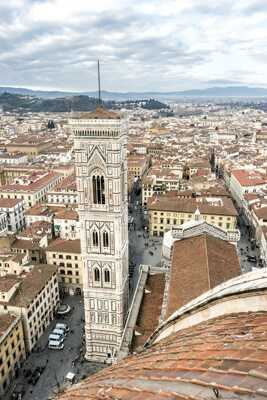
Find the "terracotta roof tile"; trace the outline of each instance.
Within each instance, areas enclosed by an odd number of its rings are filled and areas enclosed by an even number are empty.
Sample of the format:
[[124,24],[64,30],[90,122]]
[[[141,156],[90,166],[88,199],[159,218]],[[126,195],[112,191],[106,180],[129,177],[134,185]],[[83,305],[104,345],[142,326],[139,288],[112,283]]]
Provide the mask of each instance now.
[[81,250],[80,239],[72,240],[65,240],[58,238],[50,243],[46,250],[47,251],[51,252],[66,253],[72,253],[81,254]]
[[151,273],[148,277],[146,286],[145,291],[138,316],[136,330],[142,335],[134,336],[132,344],[132,349],[136,351],[139,346],[143,346],[146,341],[159,324],[159,319],[161,314],[161,310],[165,285],[165,274],[157,274],[151,275]]
[[0,317],[0,337],[5,334],[11,325],[18,317],[14,315],[6,313],[7,314],[1,314]]
[[206,215],[218,215],[237,216],[237,212],[235,208],[231,199],[224,196],[220,205],[217,201],[216,205],[204,199],[200,199],[190,198],[192,199],[177,198],[177,196],[173,196],[169,194],[160,196],[153,197],[148,200],[148,209],[152,211],[163,211],[178,212],[189,213],[194,214],[198,207],[201,214]]
[[177,309],[206,291],[227,280],[240,274],[240,266],[235,246],[227,242],[217,238],[204,234],[195,237],[189,238],[174,242],[172,254],[171,268],[169,290],[168,295],[167,316],[171,315]]
[[[254,329],[256,325],[262,324],[267,328],[267,312],[250,312],[223,316],[175,333],[137,355],[129,357],[121,362],[90,377],[69,391],[67,391],[59,396],[60,400],[108,399],[166,399],[170,398],[179,399],[216,399],[213,388],[218,389],[220,398],[225,399],[261,399],[263,394],[267,393],[267,351],[260,348],[267,341],[267,330],[260,332]],[[204,350],[208,338],[207,351]],[[231,349],[227,344],[231,343]]]

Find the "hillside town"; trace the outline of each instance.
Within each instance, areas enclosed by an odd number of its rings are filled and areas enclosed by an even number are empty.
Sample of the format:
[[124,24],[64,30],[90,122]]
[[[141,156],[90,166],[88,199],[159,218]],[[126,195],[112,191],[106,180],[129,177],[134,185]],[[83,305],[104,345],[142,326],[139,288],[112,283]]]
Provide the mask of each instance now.
[[[74,379],[78,382],[107,364],[114,364],[131,353],[138,354],[155,330],[179,309],[205,293],[233,279],[241,279],[247,272],[256,273],[267,266],[267,113],[259,108],[241,103],[181,102],[167,104],[171,111],[145,109],[137,105],[114,112],[99,107],[92,113],[64,113],[0,112],[0,119],[0,355],[0,398],[7,399],[26,393],[26,400],[51,398]],[[115,257],[121,257],[122,275],[129,290],[123,286],[128,305],[122,301],[119,312],[126,312],[122,318],[116,309],[120,297],[111,294],[120,281],[115,275]],[[120,317],[122,329],[109,332],[97,342],[96,326],[119,326]],[[49,339],[61,327],[64,334],[58,342]],[[105,163],[109,181],[105,183],[99,172]],[[107,212],[103,223],[95,221],[101,211]],[[86,253],[96,253],[91,266],[89,258]],[[90,186],[91,165],[95,168]],[[86,204],[98,205],[90,211]],[[91,211],[93,223],[86,219]],[[63,351],[53,352],[53,345]],[[110,209],[103,209],[109,200]],[[95,300],[89,296],[95,290]]]

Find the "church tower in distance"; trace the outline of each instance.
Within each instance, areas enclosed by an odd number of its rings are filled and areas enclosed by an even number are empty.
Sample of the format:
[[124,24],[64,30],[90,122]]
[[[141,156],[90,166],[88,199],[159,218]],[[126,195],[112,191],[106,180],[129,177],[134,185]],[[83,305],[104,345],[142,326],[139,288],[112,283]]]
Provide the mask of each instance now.
[[73,117],[69,120],[74,137],[74,145],[78,199],[78,209],[80,221],[81,249],[84,265],[83,283],[84,289],[86,356],[86,360],[101,362],[110,362],[114,359],[122,337],[128,306],[128,215],[127,192],[127,122],[116,113],[108,111],[100,106],[93,112],[81,113],[77,118]]

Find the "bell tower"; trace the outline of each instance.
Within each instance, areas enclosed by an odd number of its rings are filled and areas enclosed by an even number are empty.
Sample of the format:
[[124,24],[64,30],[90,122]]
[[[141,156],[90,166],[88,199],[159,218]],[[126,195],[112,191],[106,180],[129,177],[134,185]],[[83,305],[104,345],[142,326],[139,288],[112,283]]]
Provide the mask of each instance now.
[[78,209],[80,221],[81,249],[84,265],[84,295],[85,317],[86,357],[89,361],[106,362],[112,362],[116,354],[122,336],[128,305],[128,216],[127,193],[127,122],[116,113],[105,110],[100,104],[94,112],[82,113],[69,121],[74,138],[74,145],[78,200]]

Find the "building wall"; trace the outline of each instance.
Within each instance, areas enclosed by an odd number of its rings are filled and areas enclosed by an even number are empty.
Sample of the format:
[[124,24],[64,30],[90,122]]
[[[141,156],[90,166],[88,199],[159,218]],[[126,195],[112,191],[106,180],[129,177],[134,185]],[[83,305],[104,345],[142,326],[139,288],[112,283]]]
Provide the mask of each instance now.
[[46,215],[28,215],[26,214],[25,218],[26,222],[26,226],[28,227],[32,224],[36,222],[40,222],[43,221],[51,223],[53,222],[53,216],[52,214],[48,216]]
[[1,198],[19,199],[23,199],[25,209],[27,209],[39,203],[45,202],[46,198],[46,193],[51,190],[54,186],[58,184],[62,178],[62,176],[56,176],[47,183],[45,184],[40,188],[33,191],[34,190],[27,190],[27,186],[25,186],[25,190],[21,190],[21,189],[17,192],[15,188],[13,191],[7,190],[6,191],[4,186],[3,185],[1,192]]
[[1,207],[0,205],[0,211],[2,211],[6,213],[7,217],[7,228],[9,232],[17,233],[17,232],[22,230],[25,226],[25,219],[23,202],[20,202],[13,207]]
[[142,184],[142,205],[146,207],[148,199],[154,196],[154,194],[163,194],[169,191],[174,190],[179,190],[181,184],[178,178],[174,180],[173,180],[161,178],[159,179],[155,179],[153,183],[151,184]]
[[71,240],[80,239],[80,221],[67,219],[66,220],[59,218],[54,218],[54,223],[55,235],[65,240]]
[[25,154],[24,156],[18,157],[12,157],[12,156],[4,158],[0,158],[0,164],[6,164],[13,165],[26,164],[28,160],[28,158]]
[[18,370],[21,366],[26,357],[25,353],[25,349],[23,327],[20,317],[18,317],[11,325],[5,335],[0,338],[0,395],[3,395],[12,381]]
[[56,272],[44,286],[28,307],[22,307],[14,305],[5,304],[0,304],[0,313],[4,313],[9,312],[22,317],[23,326],[25,341],[25,346],[27,353],[31,352],[36,343],[52,320],[53,318],[59,303],[59,290]]
[[[151,236],[163,236],[164,233],[172,228],[172,226],[179,225],[191,220],[194,216],[194,214],[174,212],[162,211],[156,211],[152,210],[154,211],[149,211],[149,231]],[[209,223],[213,225],[217,226],[229,231],[236,229],[237,221],[236,217],[232,216],[222,215],[203,215],[203,219]]]
[[16,153],[18,152],[27,154],[30,156],[37,155],[41,153],[43,151],[49,149],[52,145],[51,141],[46,143],[42,143],[29,145],[25,144],[26,145],[20,144],[8,144],[6,147],[7,151],[10,153]]
[[0,233],[1,235],[7,233],[7,225],[8,227],[7,220],[7,214],[4,212],[0,210]]
[[77,204],[77,200],[78,196],[77,192],[73,193],[63,192],[57,192],[53,193],[48,193],[47,198],[48,203],[51,204],[55,205],[62,204],[68,205]]
[[59,284],[60,288],[62,288],[65,293],[69,293],[70,295],[79,294],[83,291],[83,262],[81,254],[74,253],[70,252],[66,252],[46,251],[47,263],[58,267],[57,273],[58,271]]

